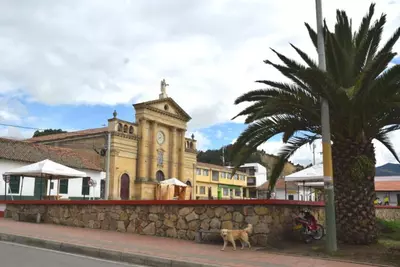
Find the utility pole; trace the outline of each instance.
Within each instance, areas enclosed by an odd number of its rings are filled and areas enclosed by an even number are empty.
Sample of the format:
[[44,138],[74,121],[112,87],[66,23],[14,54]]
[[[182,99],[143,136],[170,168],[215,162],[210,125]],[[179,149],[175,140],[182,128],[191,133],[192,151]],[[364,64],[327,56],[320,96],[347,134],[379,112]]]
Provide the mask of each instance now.
[[222,160],[222,166],[225,166],[225,157],[224,150],[225,152],[225,148],[223,145],[222,150],[222,158],[221,156]]
[[109,130],[107,137],[107,149],[106,154],[107,158],[106,163],[106,171],[105,190],[105,200],[108,200],[109,198],[109,194],[110,176],[110,163],[111,145],[111,133]]
[[314,166],[316,162],[315,159],[315,150],[316,146],[314,142],[312,145],[313,160],[313,164]]
[[[327,236],[326,248],[328,253],[337,252],[336,228],[335,209],[334,205],[333,170],[332,163],[331,142],[329,105],[326,99],[321,99],[321,118],[323,159],[324,184],[325,198],[325,217]],[[317,31],[318,51],[319,69],[326,72],[325,49],[324,38],[322,22],[323,22],[322,15],[322,0],[316,0],[316,9]]]

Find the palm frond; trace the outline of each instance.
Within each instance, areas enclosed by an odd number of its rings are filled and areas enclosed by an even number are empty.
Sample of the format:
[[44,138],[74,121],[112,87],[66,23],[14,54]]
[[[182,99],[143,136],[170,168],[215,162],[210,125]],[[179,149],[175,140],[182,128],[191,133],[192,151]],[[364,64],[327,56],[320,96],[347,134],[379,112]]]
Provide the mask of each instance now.
[[271,48],[270,48],[286,65],[289,68],[294,71],[302,70],[306,69],[306,67],[297,62],[293,60],[288,58],[275,50]]
[[316,49],[317,51],[318,49],[318,47],[317,34],[314,29],[312,29],[310,25],[307,23],[305,23],[305,25],[309,34],[309,36],[313,44]]
[[365,38],[370,26],[371,20],[374,14],[375,7],[375,3],[371,3],[368,13],[364,16],[360,25],[358,32],[356,33],[354,37],[355,41],[355,46],[358,47],[359,47],[361,43]]
[[392,51],[393,47],[400,37],[400,27],[399,27],[392,36],[383,47],[377,54],[377,56],[384,53],[388,53]]
[[382,143],[391,153],[400,164],[400,160],[397,154],[397,153],[394,148],[387,133],[377,133],[379,134],[375,136],[375,139]]
[[294,45],[290,43],[290,44],[296,51],[300,56],[308,65],[308,66],[312,68],[316,68],[318,67],[315,61],[310,58],[307,54],[298,48]]

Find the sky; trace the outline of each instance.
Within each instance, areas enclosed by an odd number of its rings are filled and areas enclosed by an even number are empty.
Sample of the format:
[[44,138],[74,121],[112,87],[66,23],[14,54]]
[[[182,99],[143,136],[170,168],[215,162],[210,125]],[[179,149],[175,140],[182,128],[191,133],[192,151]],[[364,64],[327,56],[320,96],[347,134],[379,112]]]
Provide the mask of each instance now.
[[[202,150],[216,148],[232,143],[244,128],[243,119],[230,120],[244,107],[233,105],[234,99],[245,92],[261,88],[253,81],[261,79],[282,80],[282,76],[262,61],[266,59],[278,62],[270,47],[288,56],[297,58],[289,43],[295,44],[316,59],[317,55],[309,39],[304,23],[307,22],[315,28],[315,0],[286,0],[282,1],[266,0],[117,0],[53,0],[21,1],[5,0],[0,2],[0,97],[0,123],[41,129],[54,128],[70,131],[104,126],[115,109],[120,119],[134,121],[133,103],[157,99],[160,88],[160,82],[164,77],[168,84],[167,93],[192,116],[188,129],[188,135],[194,134],[198,142],[198,148]],[[361,18],[367,12],[370,2],[363,0],[323,1],[323,14],[329,26],[334,25],[336,9],[344,9],[353,20],[354,28],[358,27]],[[379,0],[376,6],[376,19],[383,12],[387,14],[387,22],[382,39],[386,40],[400,24],[400,0]],[[34,129],[0,126],[0,136],[23,138],[31,137]],[[312,162],[312,153],[310,147],[304,146],[290,160],[305,165]],[[283,144],[278,135],[259,147],[275,155]],[[376,144],[377,166],[395,159],[380,144]],[[400,153],[400,132],[394,132],[391,137],[396,149]],[[320,162],[321,143],[317,142],[316,157]],[[400,64],[399,56],[390,64]],[[399,53],[400,41],[393,50]]]

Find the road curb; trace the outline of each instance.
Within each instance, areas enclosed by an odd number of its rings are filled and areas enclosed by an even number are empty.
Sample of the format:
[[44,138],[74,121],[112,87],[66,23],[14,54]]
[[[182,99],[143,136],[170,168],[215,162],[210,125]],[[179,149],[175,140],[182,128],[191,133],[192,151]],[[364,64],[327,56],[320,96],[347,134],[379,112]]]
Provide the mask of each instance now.
[[204,264],[171,259],[134,253],[129,253],[98,248],[66,243],[43,239],[16,235],[12,234],[0,233],[0,241],[15,243],[36,247],[69,253],[81,255],[108,260],[128,263],[148,266],[157,267],[218,267],[219,265]]

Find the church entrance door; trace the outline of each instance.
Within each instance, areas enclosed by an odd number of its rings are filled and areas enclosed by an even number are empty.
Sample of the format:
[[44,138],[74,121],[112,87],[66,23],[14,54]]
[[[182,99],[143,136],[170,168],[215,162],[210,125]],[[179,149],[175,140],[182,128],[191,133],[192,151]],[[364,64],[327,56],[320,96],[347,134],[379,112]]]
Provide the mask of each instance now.
[[165,177],[163,172],[159,170],[159,171],[156,172],[156,178],[158,182],[160,182],[166,179],[165,178]]
[[120,191],[120,196],[121,200],[129,200],[130,194],[130,179],[128,174],[124,174],[121,176]]

